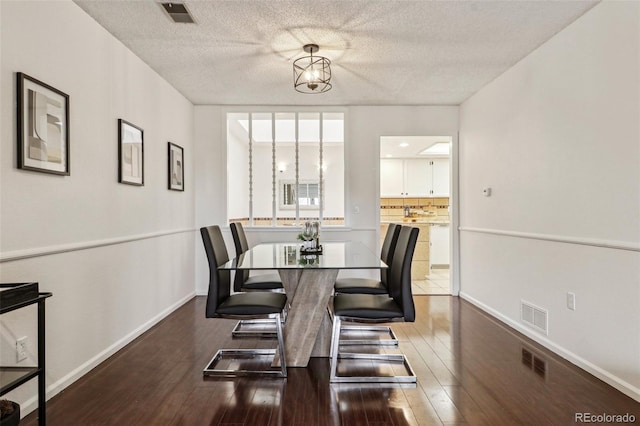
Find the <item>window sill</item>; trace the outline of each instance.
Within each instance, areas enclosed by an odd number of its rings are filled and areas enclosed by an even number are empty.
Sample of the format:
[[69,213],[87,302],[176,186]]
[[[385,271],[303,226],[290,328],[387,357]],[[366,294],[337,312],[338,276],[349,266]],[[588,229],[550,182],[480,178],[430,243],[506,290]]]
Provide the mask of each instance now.
[[[294,231],[298,234],[304,226],[279,226],[275,227],[269,226],[243,226],[244,230],[248,232],[258,231],[261,232],[271,232]],[[351,231],[352,227],[347,226],[335,225],[327,225],[321,227],[321,232],[340,232]]]

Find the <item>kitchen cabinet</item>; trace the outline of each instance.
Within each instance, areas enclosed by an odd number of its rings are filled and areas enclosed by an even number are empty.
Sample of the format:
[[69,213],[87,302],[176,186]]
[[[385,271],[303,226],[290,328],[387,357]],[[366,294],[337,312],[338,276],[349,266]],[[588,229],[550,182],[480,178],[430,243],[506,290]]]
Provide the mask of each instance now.
[[447,266],[450,264],[450,237],[449,232],[450,228],[449,224],[432,223],[429,230],[430,233],[429,238],[429,268]]
[[449,197],[449,158],[435,158],[433,159],[380,159],[380,193],[382,197],[390,197],[394,198],[407,197]]
[[404,162],[404,182],[405,196],[416,197],[426,197],[430,196],[430,192],[432,185],[432,174],[430,168],[429,160],[423,159],[406,159]]
[[380,161],[380,192],[383,197],[400,197],[404,196],[404,160],[390,159],[384,159]]
[[438,158],[430,160],[431,164],[432,180],[431,196],[436,197],[450,197],[450,162],[448,158]]

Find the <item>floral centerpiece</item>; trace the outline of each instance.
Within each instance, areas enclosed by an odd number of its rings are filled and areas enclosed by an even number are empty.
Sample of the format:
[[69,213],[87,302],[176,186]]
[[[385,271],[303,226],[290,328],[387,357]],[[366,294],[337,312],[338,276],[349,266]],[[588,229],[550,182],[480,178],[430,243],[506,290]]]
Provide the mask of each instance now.
[[302,241],[302,246],[301,250],[306,251],[314,251],[321,252],[321,247],[319,243],[319,232],[320,226],[319,222],[305,222],[303,230],[298,236],[298,239]]

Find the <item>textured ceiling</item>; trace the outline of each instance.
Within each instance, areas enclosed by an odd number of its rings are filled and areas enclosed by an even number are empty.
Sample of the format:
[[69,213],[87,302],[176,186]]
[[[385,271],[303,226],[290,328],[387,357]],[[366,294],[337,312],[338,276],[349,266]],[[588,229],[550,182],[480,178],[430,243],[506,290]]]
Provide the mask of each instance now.
[[[198,24],[178,24],[171,22],[158,3],[153,0],[124,1],[74,0],[77,4],[195,104],[282,105],[457,105],[502,73],[596,4],[589,1],[452,1],[362,0],[321,1],[234,0],[185,1]],[[310,95],[297,93],[293,88],[292,61],[303,55],[302,46],[308,43],[320,44],[320,54],[332,60],[333,89],[325,94]]]

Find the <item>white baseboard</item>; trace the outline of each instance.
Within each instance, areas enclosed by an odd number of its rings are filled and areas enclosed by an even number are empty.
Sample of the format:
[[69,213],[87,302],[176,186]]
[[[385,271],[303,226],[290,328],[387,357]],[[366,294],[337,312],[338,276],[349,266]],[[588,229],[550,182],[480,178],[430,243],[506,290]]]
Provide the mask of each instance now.
[[553,352],[575,365],[615,388],[621,392],[635,400],[640,402],[640,389],[618,377],[562,347],[545,337],[532,331],[515,321],[483,303],[466,293],[460,292],[459,296],[477,307],[492,316]]
[[[104,361],[148,330],[194,297],[196,292],[192,292],[167,308],[104,350],[52,384],[47,386],[46,395],[47,400],[49,400]],[[36,395],[21,405],[21,417],[25,416],[37,409],[38,401]]]

